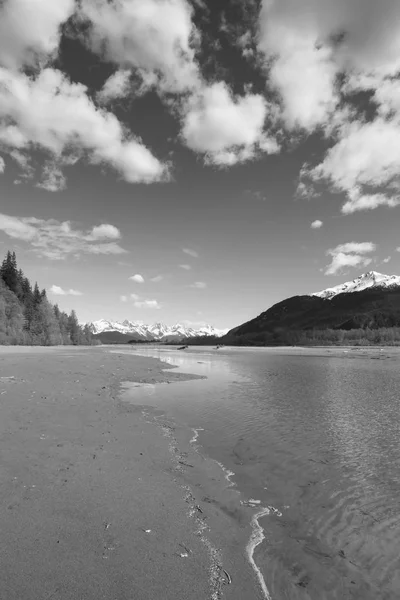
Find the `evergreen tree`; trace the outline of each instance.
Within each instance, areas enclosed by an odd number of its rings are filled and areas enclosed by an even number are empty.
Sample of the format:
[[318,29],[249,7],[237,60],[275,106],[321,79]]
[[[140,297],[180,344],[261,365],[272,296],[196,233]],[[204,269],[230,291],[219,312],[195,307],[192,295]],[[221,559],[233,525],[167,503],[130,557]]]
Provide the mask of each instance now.
[[68,318],[68,330],[72,344],[76,345],[80,343],[80,337],[81,331],[76,314],[74,310],[72,310]]
[[53,306],[48,300],[45,288],[41,290],[36,282],[33,290],[29,280],[18,267],[15,252],[8,251],[0,267],[0,344],[23,344],[46,345],[69,344],[93,344],[92,335],[88,326],[80,327],[75,311],[68,315],[60,310],[57,305]]
[[1,266],[0,270],[0,274],[3,280],[6,285],[12,292],[16,293],[17,291],[19,281],[18,278],[18,273],[16,261],[16,257],[15,252],[11,253],[9,250]]

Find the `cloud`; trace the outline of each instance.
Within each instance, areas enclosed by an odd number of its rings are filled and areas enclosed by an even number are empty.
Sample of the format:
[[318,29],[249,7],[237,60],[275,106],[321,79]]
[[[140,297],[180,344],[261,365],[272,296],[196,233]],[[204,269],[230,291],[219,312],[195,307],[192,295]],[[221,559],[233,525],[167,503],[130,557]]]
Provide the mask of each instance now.
[[107,79],[101,90],[97,95],[97,99],[101,102],[105,104],[116,99],[124,98],[128,94],[130,86],[129,86],[131,74],[129,70],[118,70]]
[[56,285],[52,285],[50,289],[50,292],[55,295],[59,295],[64,296],[68,295],[75,296],[79,296],[83,295],[83,293],[79,291],[73,289],[65,290],[62,288]]
[[381,261],[386,264],[390,262],[391,258],[391,256],[389,256],[385,258]]
[[182,248],[182,252],[194,258],[198,258],[199,256],[199,254],[195,251],[193,249],[187,248]]
[[204,282],[200,281],[197,281],[190,285],[191,288],[200,289],[205,289],[207,286],[208,285]]
[[193,7],[185,0],[121,0],[112,3],[105,0],[82,0],[79,16],[88,23],[84,37],[90,49],[125,69],[131,69],[144,81],[149,81],[163,92],[184,92],[192,89],[197,85],[199,78],[198,66],[195,59],[195,49],[192,44],[196,39],[197,33],[192,21]]
[[315,220],[311,223],[310,227],[313,229],[318,229],[322,227],[323,226],[323,222],[320,220]]
[[334,248],[327,251],[326,255],[332,257],[331,263],[326,268],[325,275],[334,275],[344,270],[349,267],[363,267],[367,266],[372,262],[372,258],[366,255],[376,250],[376,245],[371,242],[364,242],[360,243],[354,242],[349,242],[347,243],[338,245]]
[[101,225],[93,227],[89,235],[91,240],[97,240],[105,238],[112,239],[121,239],[121,234],[118,228],[110,224],[101,224]]
[[187,146],[193,150],[204,154],[207,162],[218,165],[227,166],[253,159],[259,152],[274,153],[279,149],[275,140],[266,136],[263,131],[265,122],[268,112],[268,104],[262,95],[249,93],[241,97],[234,97],[225,82],[217,82],[209,86],[204,86],[196,93],[190,97],[186,105],[182,129],[182,137]]
[[[328,180],[336,190],[345,192],[348,198],[342,209],[343,214],[348,214],[361,210],[370,210],[383,205],[391,207],[400,205],[400,196],[390,189],[391,185],[398,180],[400,165],[400,147],[398,141],[400,134],[400,104],[399,106],[398,123],[382,118],[377,118],[373,121],[367,122],[356,121],[343,127],[338,141],[327,153],[323,161],[309,173],[314,181]],[[389,186],[386,192],[370,191]]]
[[[295,0],[263,0],[260,13],[258,47],[264,54],[264,63],[269,72],[268,86],[276,91],[281,108],[280,117],[287,130],[298,128],[309,134],[318,129],[334,142],[319,165],[309,171],[311,181],[330,184],[334,192],[344,193],[347,199],[342,208],[343,215],[384,206],[392,207],[400,204],[399,190],[400,152],[398,141],[400,134],[400,82],[397,75],[400,69],[400,39],[399,32],[400,4],[392,0],[384,0],[379,4],[362,0],[306,0],[300,3]],[[311,189],[306,183],[300,182],[298,196],[308,196]],[[360,92],[365,100],[359,102]]]
[[179,266],[181,269],[186,270],[188,271],[192,269],[192,267],[190,265],[186,264],[180,264]]
[[59,165],[49,162],[44,167],[43,172],[42,179],[37,185],[37,187],[44,189],[50,192],[58,192],[64,190],[66,187],[66,179]]
[[107,255],[115,255],[127,252],[115,242],[115,230],[114,226],[106,224],[84,231],[74,228],[69,221],[60,222],[54,219],[43,220],[32,217],[18,217],[0,214],[0,230],[13,239],[19,239],[30,244],[34,252],[41,256],[54,260],[61,260],[70,257],[76,257],[82,254]]
[[134,302],[134,307],[138,308],[153,309],[161,309],[161,305],[159,304],[157,300],[140,300]]
[[96,107],[87,94],[87,87],[79,83],[73,83],[59,70],[48,68],[44,69],[35,77],[0,68],[0,143],[9,148],[28,151],[37,146],[50,153],[57,160],[64,154],[78,156],[86,155],[91,163],[112,166],[128,183],[143,182],[148,183],[165,179],[167,175],[167,169],[141,142],[125,130],[114,114]]
[[56,54],[58,49],[61,35],[60,27],[73,13],[75,9],[75,0],[21,0],[14,0],[1,3],[0,8],[0,64],[12,69],[17,69],[23,66],[35,66],[40,62]]
[[165,278],[162,275],[158,275],[152,278],[150,278],[150,281],[156,283],[157,283],[163,280]]
[[136,283],[142,284],[145,281],[142,275],[138,274],[136,274],[128,278]]
[[326,121],[338,103],[338,96],[335,89],[336,66],[333,60],[331,47],[322,43],[318,44],[320,35],[314,21],[312,9],[306,10],[312,2],[308,1],[300,7],[292,0],[278,2],[264,0],[260,14],[259,49],[266,54],[267,60],[271,63],[269,84],[277,90],[282,102],[282,116],[287,128],[301,127],[311,132]]
[[0,159],[0,174],[3,174],[5,170],[5,162],[3,158],[1,156]]
[[154,309],[161,309],[161,305],[159,304],[157,300],[151,299],[146,299],[142,298],[137,294],[133,293],[128,296],[124,295],[120,296],[120,300],[123,302],[128,302],[129,300],[133,300],[133,305],[135,308]]

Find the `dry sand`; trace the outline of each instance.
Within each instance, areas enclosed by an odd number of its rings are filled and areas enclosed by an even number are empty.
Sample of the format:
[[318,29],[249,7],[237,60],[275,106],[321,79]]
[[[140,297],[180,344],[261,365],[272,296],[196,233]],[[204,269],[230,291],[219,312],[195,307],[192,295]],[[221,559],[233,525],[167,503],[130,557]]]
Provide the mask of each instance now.
[[0,600],[154,600],[160,598],[179,600],[262,599],[243,551],[249,532],[249,525],[241,517],[221,509],[232,492],[219,466],[198,455],[189,440],[194,434],[173,423],[162,413],[124,402],[119,393],[121,381],[135,381],[147,383],[175,382],[189,377],[165,370],[168,366],[154,359],[108,352],[105,348],[2,348],[0,356]]

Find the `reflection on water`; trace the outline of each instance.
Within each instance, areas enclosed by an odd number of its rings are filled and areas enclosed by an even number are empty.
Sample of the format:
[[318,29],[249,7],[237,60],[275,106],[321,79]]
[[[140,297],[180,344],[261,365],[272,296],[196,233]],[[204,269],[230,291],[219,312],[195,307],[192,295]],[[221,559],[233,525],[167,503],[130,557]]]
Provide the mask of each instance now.
[[263,522],[267,537],[256,557],[274,599],[310,598],[314,600],[352,598],[363,600],[400,598],[400,564],[398,548],[400,529],[400,420],[399,411],[400,373],[398,359],[372,360],[369,354],[356,358],[349,355],[335,356],[292,355],[284,352],[237,350],[183,352],[140,348],[134,352],[154,356],[178,366],[179,370],[208,376],[208,381],[194,381],[134,390],[142,404],[144,393],[151,396],[148,402],[162,405],[193,427],[202,428],[199,439],[206,452],[236,473],[235,482],[247,497],[259,498],[265,506],[274,505],[283,516],[268,515]]

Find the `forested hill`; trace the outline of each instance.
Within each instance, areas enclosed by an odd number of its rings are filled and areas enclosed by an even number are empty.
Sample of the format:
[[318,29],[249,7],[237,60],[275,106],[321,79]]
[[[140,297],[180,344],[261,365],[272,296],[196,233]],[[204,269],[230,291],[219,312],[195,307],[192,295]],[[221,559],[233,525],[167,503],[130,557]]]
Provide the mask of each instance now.
[[40,290],[37,283],[33,286],[30,281],[18,267],[15,253],[8,252],[0,268],[0,344],[33,345],[71,345],[92,344],[92,334],[88,327],[80,327],[74,310],[69,315],[59,309],[57,305],[53,305],[49,302],[45,289]]

